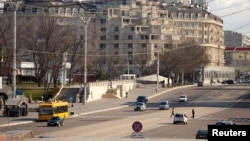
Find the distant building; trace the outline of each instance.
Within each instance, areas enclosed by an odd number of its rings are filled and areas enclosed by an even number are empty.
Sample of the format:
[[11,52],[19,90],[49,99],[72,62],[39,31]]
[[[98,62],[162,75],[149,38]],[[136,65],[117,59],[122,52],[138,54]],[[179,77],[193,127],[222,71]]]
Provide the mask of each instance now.
[[[89,1],[90,3],[95,2],[94,7],[87,3],[81,3],[69,2],[65,3],[57,1],[57,2],[44,0],[38,1],[27,0],[22,9],[17,12],[19,20],[18,24],[28,22],[30,16],[38,18],[40,15],[53,16],[60,18],[58,21],[60,25],[69,24],[76,27],[76,36],[80,37],[84,25],[80,19],[78,13],[89,13],[93,12],[96,16],[91,18],[91,22],[100,28],[101,37],[97,37],[98,44],[96,46],[98,54],[104,55],[101,62],[104,67],[108,68],[110,56],[118,57],[112,60],[115,65],[123,67],[120,74],[131,72],[137,76],[141,76],[141,71],[139,67],[138,56],[146,66],[148,66],[154,63],[157,58],[157,54],[158,50],[165,51],[182,47],[188,43],[198,46],[206,50],[210,60],[208,66],[196,66],[199,67],[203,67],[204,81],[209,81],[211,77],[217,77],[217,79],[221,79],[227,76],[223,75],[224,59],[224,43],[223,20],[210,12],[202,5],[207,2],[204,0],[193,0],[189,1],[185,0],[161,0],[157,1],[153,0],[103,0]],[[6,7],[6,12],[11,14],[12,10],[11,6]],[[19,60],[19,63],[23,61],[25,60]],[[129,70],[126,68],[129,64]]]
[[250,47],[250,36],[245,34],[240,33],[232,31],[224,31],[224,42],[225,46],[230,47]]
[[[129,62],[129,68],[131,72],[140,76],[140,71],[136,62],[137,57],[139,56],[141,52],[147,52],[149,53],[140,57],[148,65],[152,64],[157,58],[157,53],[158,49],[162,51],[170,50],[173,48],[177,48],[188,42],[196,44],[207,51],[209,56],[210,62],[207,66],[196,66],[203,68],[203,81],[209,83],[211,78],[215,78],[219,80],[230,77],[224,73],[228,74],[231,72],[223,72],[223,70],[230,70],[224,67],[224,43],[223,20],[215,15],[207,11],[206,8],[198,5],[206,2],[204,1],[193,1],[189,3],[180,3],[168,0],[156,1],[136,0],[138,1],[130,0],[118,0],[116,1],[106,1],[106,3],[98,3],[97,5],[99,12],[96,17],[98,17],[96,20],[97,24],[101,27],[102,33],[99,49],[101,54],[105,54],[107,59],[107,63],[109,56],[118,56],[114,63],[128,65],[122,62]],[[128,68],[124,66],[124,73]],[[199,73],[202,70],[198,69]]]
[[235,75],[238,80],[250,80],[250,48],[248,47],[226,47],[225,52],[224,50],[225,62],[225,66],[231,67],[235,68]]

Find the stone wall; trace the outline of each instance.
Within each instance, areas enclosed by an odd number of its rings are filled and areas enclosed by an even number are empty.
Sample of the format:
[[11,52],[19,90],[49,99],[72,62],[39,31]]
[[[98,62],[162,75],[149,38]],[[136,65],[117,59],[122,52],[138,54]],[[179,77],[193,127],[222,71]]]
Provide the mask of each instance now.
[[87,102],[93,101],[96,100],[101,99],[104,94],[110,89],[115,89],[114,91],[115,93],[113,94],[120,98],[125,97],[126,92],[136,87],[136,82],[133,80],[119,80],[117,81],[111,81],[93,82],[89,83],[89,94],[90,94],[87,100]]

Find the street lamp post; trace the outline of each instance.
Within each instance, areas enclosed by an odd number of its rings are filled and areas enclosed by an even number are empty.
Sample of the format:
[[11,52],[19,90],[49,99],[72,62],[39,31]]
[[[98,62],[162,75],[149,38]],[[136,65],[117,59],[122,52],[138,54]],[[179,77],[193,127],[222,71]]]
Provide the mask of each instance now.
[[17,71],[16,66],[16,14],[19,7],[21,3],[21,1],[19,0],[8,0],[6,3],[10,4],[13,8],[13,72],[12,77],[13,77],[12,81],[13,87],[13,98],[16,98],[16,69]]
[[78,13],[78,15],[80,18],[84,23],[84,31],[85,29],[84,34],[85,32],[84,37],[84,83],[83,81],[84,85],[84,92],[82,96],[82,101],[83,105],[86,105],[87,103],[86,98],[87,94],[86,96],[87,88],[87,28],[88,22],[89,22],[91,18],[90,17],[86,18],[86,16]]
[[158,93],[159,87],[159,46],[157,46],[157,82],[156,93]]
[[[127,74],[129,75],[130,74],[129,71],[130,67],[129,69],[129,55],[127,58],[127,64],[128,62],[127,67]],[[129,77],[129,76],[128,75],[128,77]]]
[[87,78],[87,21],[84,26],[85,32],[85,38],[84,53],[84,94],[83,105],[86,105],[87,101],[86,103],[86,92]]
[[14,7],[14,26],[13,30],[14,28],[13,32],[14,36],[13,41],[13,82],[12,80],[13,86],[13,98],[16,98],[16,17],[17,7],[17,3]]

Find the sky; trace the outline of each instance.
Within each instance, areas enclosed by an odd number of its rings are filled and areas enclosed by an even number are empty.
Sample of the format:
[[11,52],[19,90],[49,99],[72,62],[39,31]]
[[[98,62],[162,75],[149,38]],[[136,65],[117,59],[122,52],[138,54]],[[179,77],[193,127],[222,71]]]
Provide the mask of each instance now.
[[250,0],[207,0],[209,11],[215,15],[222,18],[224,23],[224,30],[229,30],[237,32],[246,34],[250,36]]

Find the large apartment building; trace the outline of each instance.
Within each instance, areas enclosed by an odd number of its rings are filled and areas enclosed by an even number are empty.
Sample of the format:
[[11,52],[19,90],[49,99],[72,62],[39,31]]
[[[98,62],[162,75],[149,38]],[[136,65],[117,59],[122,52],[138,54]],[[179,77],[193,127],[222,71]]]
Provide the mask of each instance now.
[[[222,19],[207,11],[206,8],[198,4],[179,2],[177,3],[172,1],[171,3],[165,2],[145,0],[120,0],[116,1],[105,1],[105,3],[101,2],[97,5],[101,16],[98,16],[102,27],[103,35],[100,42],[100,49],[107,57],[115,54],[119,56],[119,61],[129,60],[130,71],[136,74],[140,74],[136,63],[134,62],[136,57],[143,52],[151,52],[146,56],[148,57],[147,64],[153,63],[153,60],[157,60],[157,54],[158,50],[163,51],[178,47],[186,43],[191,42],[198,45],[206,50],[210,57],[210,62],[207,66],[203,66],[204,71],[203,76],[204,81],[216,77],[219,79],[223,79],[229,77],[233,77],[233,69],[224,69],[224,40],[223,23]],[[199,68],[198,71],[202,71]]]
[[250,47],[250,37],[249,35],[236,32],[232,31],[224,31],[224,38],[225,46],[228,47]]
[[91,22],[95,22],[96,26],[100,27],[101,37],[97,40],[99,44],[97,48],[99,54],[105,56],[103,61],[107,68],[108,63],[107,63],[111,56],[117,56],[114,63],[125,66],[124,67],[123,73],[134,73],[140,77],[141,73],[136,62],[136,58],[144,58],[143,62],[147,65],[153,64],[157,57],[157,53],[160,51],[170,51],[188,43],[192,43],[205,49],[208,55],[209,55],[210,63],[205,66],[197,66],[197,75],[202,75],[202,79],[205,83],[210,81],[211,78],[220,80],[234,77],[234,69],[224,67],[224,43],[223,20],[215,15],[207,11],[207,7],[204,5],[205,1],[203,0],[198,3],[194,1],[190,3],[186,0],[173,1],[137,0],[96,0],[88,2],[94,4],[96,9],[91,11],[91,8],[86,8],[86,5],[82,5],[78,3],[63,4],[57,1],[50,3],[57,4],[57,6],[47,5],[48,9],[44,10],[40,6],[44,3],[40,1],[35,1],[27,4],[39,7],[39,4],[40,8],[27,7],[22,10],[22,16],[39,16],[39,13],[43,12],[52,16],[60,16],[66,21],[82,29],[84,24],[80,25],[82,22],[77,14],[78,12],[89,13],[93,12],[95,16],[93,16]]

